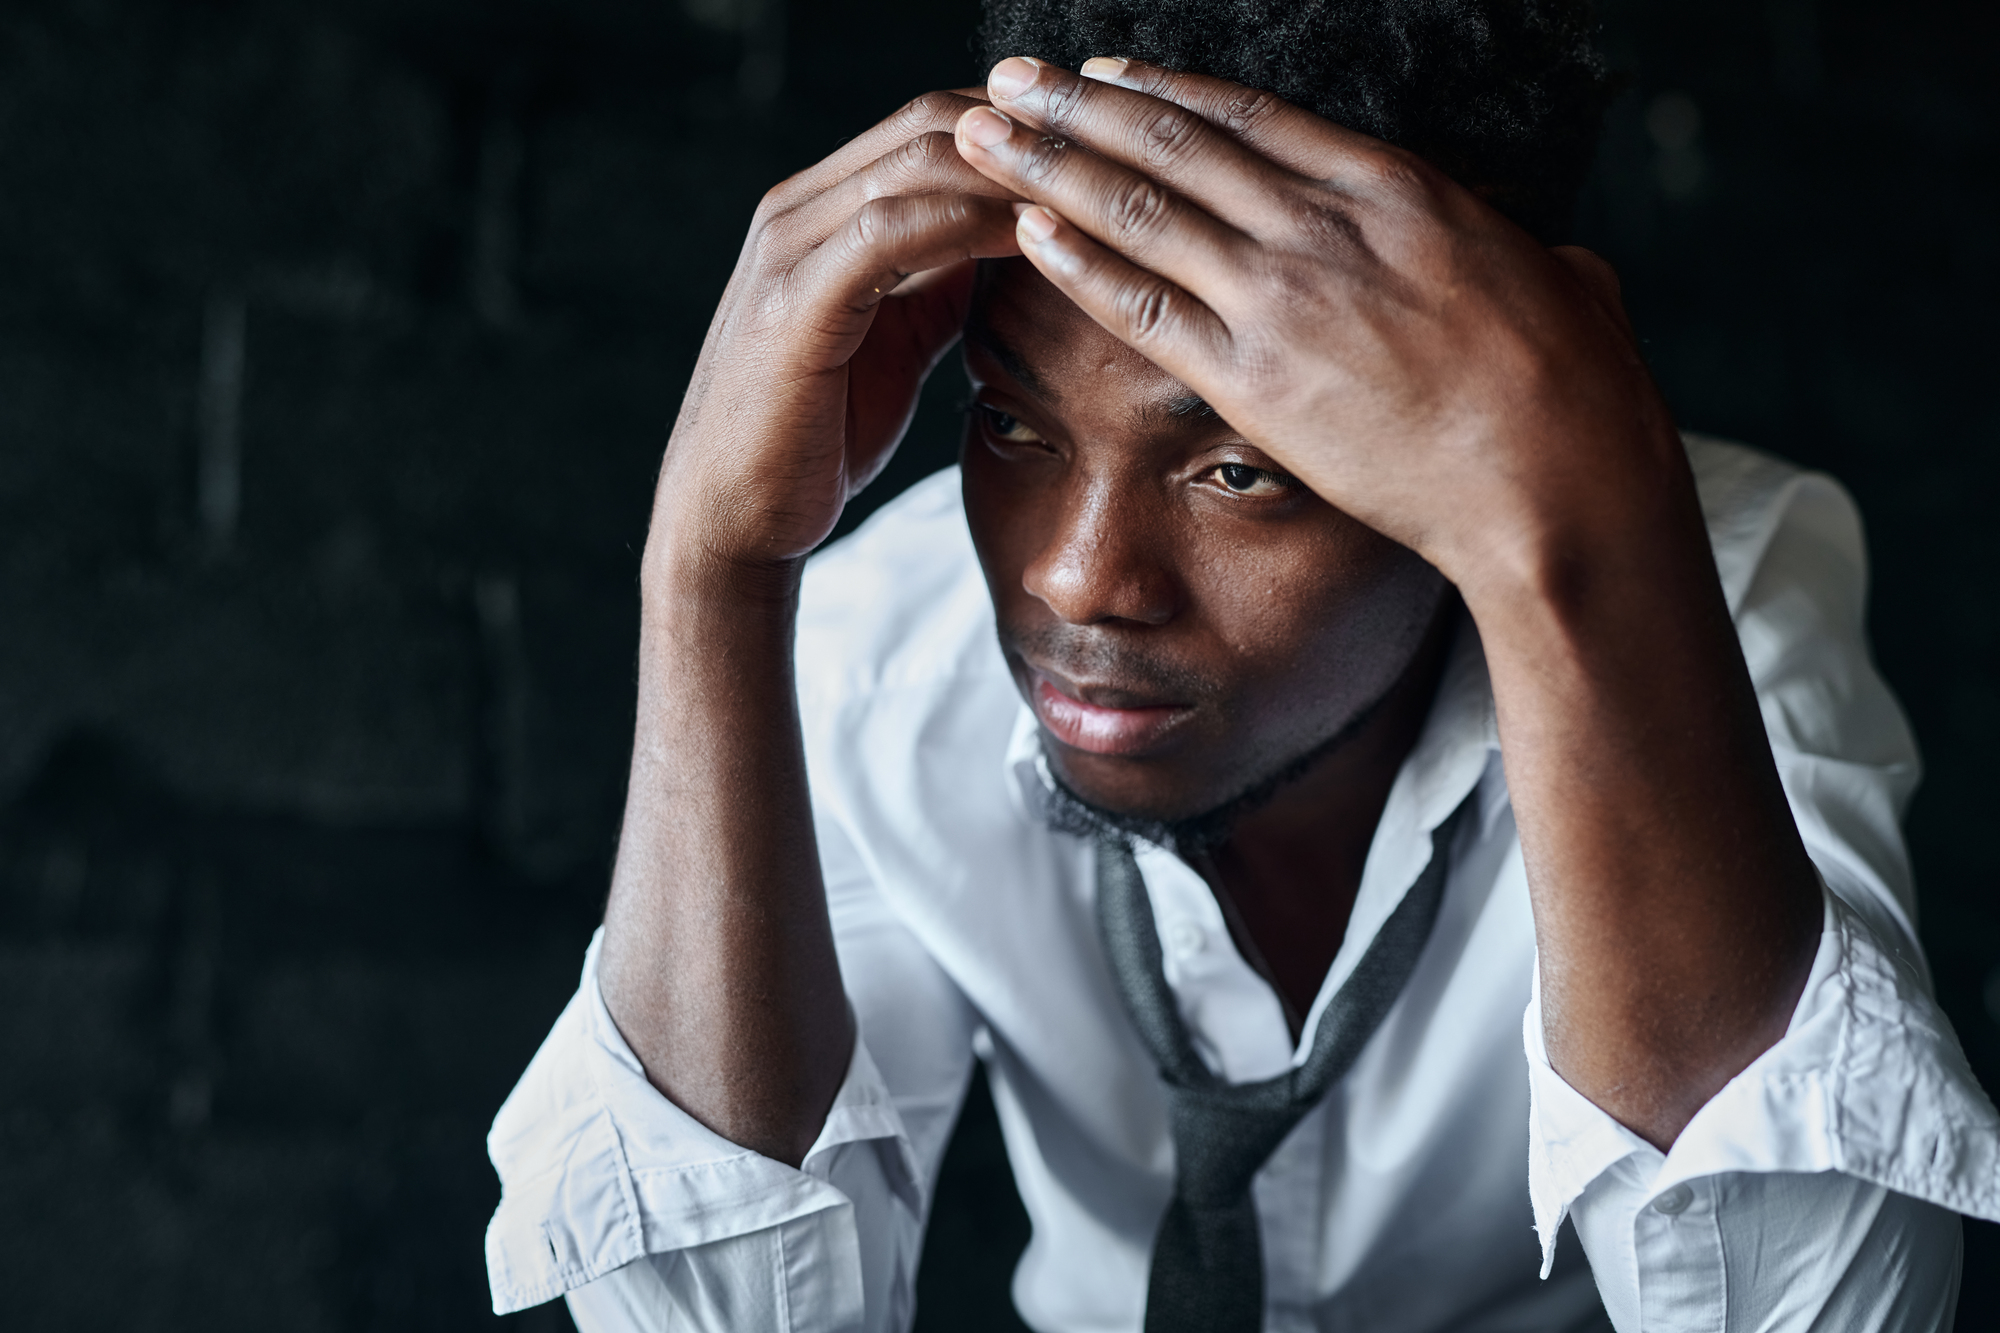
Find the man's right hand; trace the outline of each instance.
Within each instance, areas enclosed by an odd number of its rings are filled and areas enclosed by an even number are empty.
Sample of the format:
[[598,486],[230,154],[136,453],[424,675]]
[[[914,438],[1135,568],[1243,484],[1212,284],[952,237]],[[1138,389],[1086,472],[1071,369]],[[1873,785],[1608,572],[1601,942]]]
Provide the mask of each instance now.
[[795,562],[827,537],[849,499],[879,471],[909,423],[923,379],[957,337],[968,305],[975,258],[1019,254],[1010,194],[964,162],[951,136],[957,118],[984,98],[938,91],[917,99],[818,165],[778,185],[763,199],[703,347],[668,450],[656,501],[653,538],[699,560],[758,566]]
[[959,334],[978,257],[1018,254],[1010,195],[963,162],[948,131],[977,98],[940,92],[919,100],[765,198],[711,327],[663,465],[644,565],[638,704],[630,783],[599,962],[599,986],[612,1017],[653,1084],[683,1110],[733,1142],[796,1165],[815,1139],[850,1063],[855,1036],[833,945],[811,816],[792,662],[794,621],[802,558],[830,533],[848,499],[878,471],[908,424],[922,380]]

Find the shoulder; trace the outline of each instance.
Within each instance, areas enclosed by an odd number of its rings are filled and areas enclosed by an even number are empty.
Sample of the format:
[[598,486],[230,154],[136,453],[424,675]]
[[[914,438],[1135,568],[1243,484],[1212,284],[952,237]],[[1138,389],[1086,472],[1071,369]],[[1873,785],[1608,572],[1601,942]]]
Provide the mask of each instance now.
[[1834,479],[1747,446],[1687,432],[1683,438],[1724,591],[1732,613],[1739,613],[1775,542],[1782,534],[1810,539],[1819,553],[1820,573],[1860,594],[1865,589],[1866,557],[1859,511],[1845,489]]
[[963,514],[958,471],[954,466],[921,481],[884,506],[852,534],[812,557],[803,580],[796,655],[802,702],[837,703],[901,687],[943,685],[956,678],[1004,669],[995,646],[991,604]]

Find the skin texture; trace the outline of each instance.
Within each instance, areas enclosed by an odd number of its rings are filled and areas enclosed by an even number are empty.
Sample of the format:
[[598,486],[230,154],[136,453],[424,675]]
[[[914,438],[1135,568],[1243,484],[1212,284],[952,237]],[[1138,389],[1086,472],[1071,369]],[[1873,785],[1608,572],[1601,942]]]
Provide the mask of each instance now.
[[[965,453],[966,504],[1010,663],[1044,723],[1057,773],[1091,803],[1157,819],[1201,813],[1349,728],[1354,733],[1198,859],[1247,953],[1302,1013],[1340,942],[1375,819],[1430,703],[1454,597],[1472,614],[1489,662],[1535,916],[1548,1047],[1558,1073],[1638,1133],[1665,1147],[1710,1096],[1781,1035],[1811,963],[1820,893],[1785,804],[1672,423],[1634,348],[1608,267],[1582,251],[1549,251],[1416,158],[1232,84],[1095,61],[1089,78],[1018,59],[996,67],[983,103],[945,94],[920,102],[768,198],[723,301],[667,455],[645,558],[638,739],[601,970],[606,1003],[657,1087],[733,1141],[796,1163],[817,1133],[853,1049],[810,828],[789,652],[800,563],[901,433],[921,379],[971,312],[966,357],[980,390]],[[1021,255],[976,279],[969,257]]]
[[1105,755],[1078,748],[1045,729],[1045,746],[1055,773],[1078,795],[1102,808],[1164,821],[1185,818],[1220,806],[1362,721],[1361,729],[1237,823],[1235,835],[1194,864],[1223,893],[1238,943],[1278,987],[1296,1030],[1340,944],[1370,842],[1393,779],[1427,712],[1456,602],[1436,570],[1275,471],[1273,460],[1212,414],[1187,411],[1188,389],[1104,331],[1022,260],[995,265],[980,288],[965,351],[975,406],[962,459],[967,516],[995,604],[999,642],[1025,698],[1038,705],[1038,687],[1118,708],[1174,706],[1171,725],[1133,754]]

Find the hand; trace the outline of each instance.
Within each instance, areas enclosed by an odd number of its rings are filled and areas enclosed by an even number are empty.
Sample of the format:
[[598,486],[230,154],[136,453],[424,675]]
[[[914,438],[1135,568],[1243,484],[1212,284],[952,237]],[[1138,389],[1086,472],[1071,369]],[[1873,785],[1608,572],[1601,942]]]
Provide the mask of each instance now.
[[[1327,501],[1422,554],[1463,589],[1486,572],[1612,533],[1686,474],[1677,435],[1630,337],[1609,266],[1581,249],[1549,250],[1418,157],[1238,85],[1116,60],[1089,61],[1085,76],[1015,58],[994,68],[990,106],[967,110],[956,130],[960,153],[995,182],[1037,206],[1018,210],[1021,250],[1046,277],[1103,326],[1201,395],[1237,430]],[[1679,537],[1700,542],[1698,523]]]
[[970,294],[973,258],[1017,254],[1011,192],[968,167],[953,148],[949,129],[977,97],[941,91],[919,98],[815,167],[777,186],[763,199],[706,339],[664,461],[655,510],[654,534],[699,561],[782,566],[808,553],[831,532],[846,502],[879,471],[909,423],[923,379],[958,335]]
[[1017,231],[1024,256],[1097,322],[1205,398],[1233,428],[1327,501],[1422,555],[1458,586],[1482,636],[1536,925],[1545,1039],[1553,1066],[1569,1083],[1664,1151],[1708,1099],[1784,1033],[1817,949],[1821,891],[1786,800],[1714,565],[1686,456],[1625,324],[1609,267],[1581,250],[1548,250],[1420,159],[1238,86],[1117,61],[1087,62],[1087,78],[1024,60],[1005,60],[991,74],[992,106],[968,109],[956,128],[959,152],[998,184],[1023,198]]

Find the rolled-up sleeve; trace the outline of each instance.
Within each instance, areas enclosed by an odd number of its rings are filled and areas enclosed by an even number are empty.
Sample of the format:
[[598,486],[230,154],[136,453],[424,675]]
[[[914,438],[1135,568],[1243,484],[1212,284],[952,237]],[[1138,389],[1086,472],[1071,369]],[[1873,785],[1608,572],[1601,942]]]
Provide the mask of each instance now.
[[1548,1064],[1537,984],[1523,1023],[1531,1089],[1530,1192],[1547,1275],[1562,1220],[1572,1217],[1613,1323],[1623,1333],[1664,1330],[1948,1329],[1955,1304],[1962,1214],[2000,1221],[2000,1121],[1934,999],[1915,935],[1915,900],[1898,820],[1917,779],[1918,758],[1904,718],[1870,661],[1863,630],[1867,561],[1852,501],[1832,482],[1734,450],[1703,474],[1719,565],[1780,772],[1803,840],[1823,880],[1823,929],[1814,964],[1785,1036],[1715,1095],[1663,1155],[1572,1088]]
[[2000,1221],[2000,1120],[1971,1073],[1954,1036],[1911,969],[1876,941],[1868,921],[1828,892],[1819,953],[1787,1034],[1704,1106],[1663,1155],[1563,1081],[1546,1059],[1538,987],[1523,1024],[1531,1082],[1530,1190],[1547,1273],[1564,1216],[1572,1216],[1613,1323],[1621,1331],[1757,1329],[1777,1333],[1819,1329],[1941,1330],[1948,1327],[1958,1274],[1959,1212]]
[[609,1015],[597,985],[598,936],[587,951],[578,989],[497,1116],[487,1143],[503,1192],[485,1239],[489,1280],[495,1313],[511,1312],[567,1294],[580,1323],[597,1330],[766,1328],[804,1333],[907,1328],[929,1190],[971,1069],[971,1018],[962,998],[848,862],[839,841],[826,857],[837,943],[859,1035],[847,1075],[814,1145],[797,1170],[717,1136],[655,1089]]

